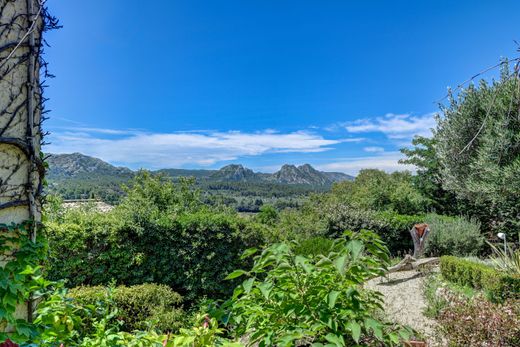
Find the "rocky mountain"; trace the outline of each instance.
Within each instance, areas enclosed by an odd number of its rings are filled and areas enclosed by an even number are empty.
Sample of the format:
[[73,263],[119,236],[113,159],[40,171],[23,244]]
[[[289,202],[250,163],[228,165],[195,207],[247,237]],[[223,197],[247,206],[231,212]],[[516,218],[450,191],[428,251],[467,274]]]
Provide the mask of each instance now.
[[127,168],[114,166],[100,159],[93,157],[84,155],[80,153],[73,153],[71,154],[61,154],[51,155],[47,160],[49,167],[47,174],[47,178],[78,178],[86,176],[111,176],[124,178],[133,176],[133,171]]
[[[191,176],[203,181],[213,182],[242,182],[290,184],[321,186],[328,186],[335,182],[352,179],[354,177],[341,173],[318,171],[309,164],[298,166],[285,164],[280,170],[272,174],[264,173],[255,173],[250,169],[238,164],[230,164],[218,170],[163,169],[156,171],[172,177]],[[117,167],[96,158],[77,153],[63,154],[51,155],[48,160],[49,168],[47,176],[50,181],[57,182],[69,179],[88,179],[108,177],[114,180],[123,180],[131,178],[136,172],[124,167]]]
[[232,164],[226,166],[215,172],[208,178],[216,181],[241,181],[245,182],[252,181],[258,181],[259,177],[250,169],[246,168],[241,165],[237,164]]
[[274,181],[286,184],[303,184],[324,186],[329,185],[335,182],[352,179],[352,177],[348,175],[340,173],[330,173],[319,171],[314,168],[309,164],[305,164],[300,166],[290,165],[286,164],[277,172],[272,175]]

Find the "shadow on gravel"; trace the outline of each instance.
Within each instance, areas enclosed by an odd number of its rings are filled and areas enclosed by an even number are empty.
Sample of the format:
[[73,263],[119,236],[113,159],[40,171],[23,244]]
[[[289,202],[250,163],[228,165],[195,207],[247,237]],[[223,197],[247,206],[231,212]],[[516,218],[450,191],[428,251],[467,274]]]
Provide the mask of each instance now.
[[382,282],[376,285],[387,286],[391,286],[406,282],[423,276],[424,275],[420,272],[418,272],[413,275],[409,277],[393,280],[389,280]]

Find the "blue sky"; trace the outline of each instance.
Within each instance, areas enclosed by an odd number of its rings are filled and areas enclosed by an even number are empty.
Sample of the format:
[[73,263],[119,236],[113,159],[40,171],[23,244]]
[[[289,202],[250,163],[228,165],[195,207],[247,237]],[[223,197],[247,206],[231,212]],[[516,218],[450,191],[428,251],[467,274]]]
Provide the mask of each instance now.
[[53,111],[44,127],[51,132],[45,151],[56,153],[80,152],[98,157],[117,165],[151,168],[175,167],[194,168],[217,168],[229,163],[240,163],[259,171],[274,171],[284,163],[309,163],[321,169],[355,173],[362,167],[376,167],[390,171],[398,169],[399,148],[408,144],[414,134],[428,135],[438,108],[435,101],[444,95],[448,86],[454,86],[481,70],[498,62],[500,58],[517,56],[514,40],[520,40],[520,1],[287,1],[107,0],[48,0],[51,12],[59,18],[64,28],[47,34],[47,59],[56,78],[49,82],[47,107]]

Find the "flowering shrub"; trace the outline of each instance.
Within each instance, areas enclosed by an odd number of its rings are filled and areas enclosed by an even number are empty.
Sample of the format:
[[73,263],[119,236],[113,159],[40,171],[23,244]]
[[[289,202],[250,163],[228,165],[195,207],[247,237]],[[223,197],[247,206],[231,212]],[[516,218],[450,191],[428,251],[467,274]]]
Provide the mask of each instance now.
[[520,346],[520,301],[509,301],[503,304],[495,304],[488,301],[482,296],[478,295],[468,300],[462,296],[451,293],[447,291],[444,291],[439,295],[443,295],[445,300],[448,304],[439,314],[437,318],[442,332],[452,346],[493,347]]

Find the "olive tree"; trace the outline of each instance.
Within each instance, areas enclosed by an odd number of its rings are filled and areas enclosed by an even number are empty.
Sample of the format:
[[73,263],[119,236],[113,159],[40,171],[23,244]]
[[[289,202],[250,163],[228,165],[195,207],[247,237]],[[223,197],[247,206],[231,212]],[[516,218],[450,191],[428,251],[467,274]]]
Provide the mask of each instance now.
[[450,95],[449,103],[442,108],[443,114],[439,119],[435,133],[435,146],[438,157],[443,188],[455,194],[457,198],[465,201],[467,211],[462,211],[479,217],[488,230],[505,229],[507,233],[520,227],[520,206],[518,198],[520,194],[520,87],[518,62],[512,71],[509,67],[510,63],[504,62],[500,79],[489,83],[482,80],[478,86],[472,85],[461,91],[457,97]]

